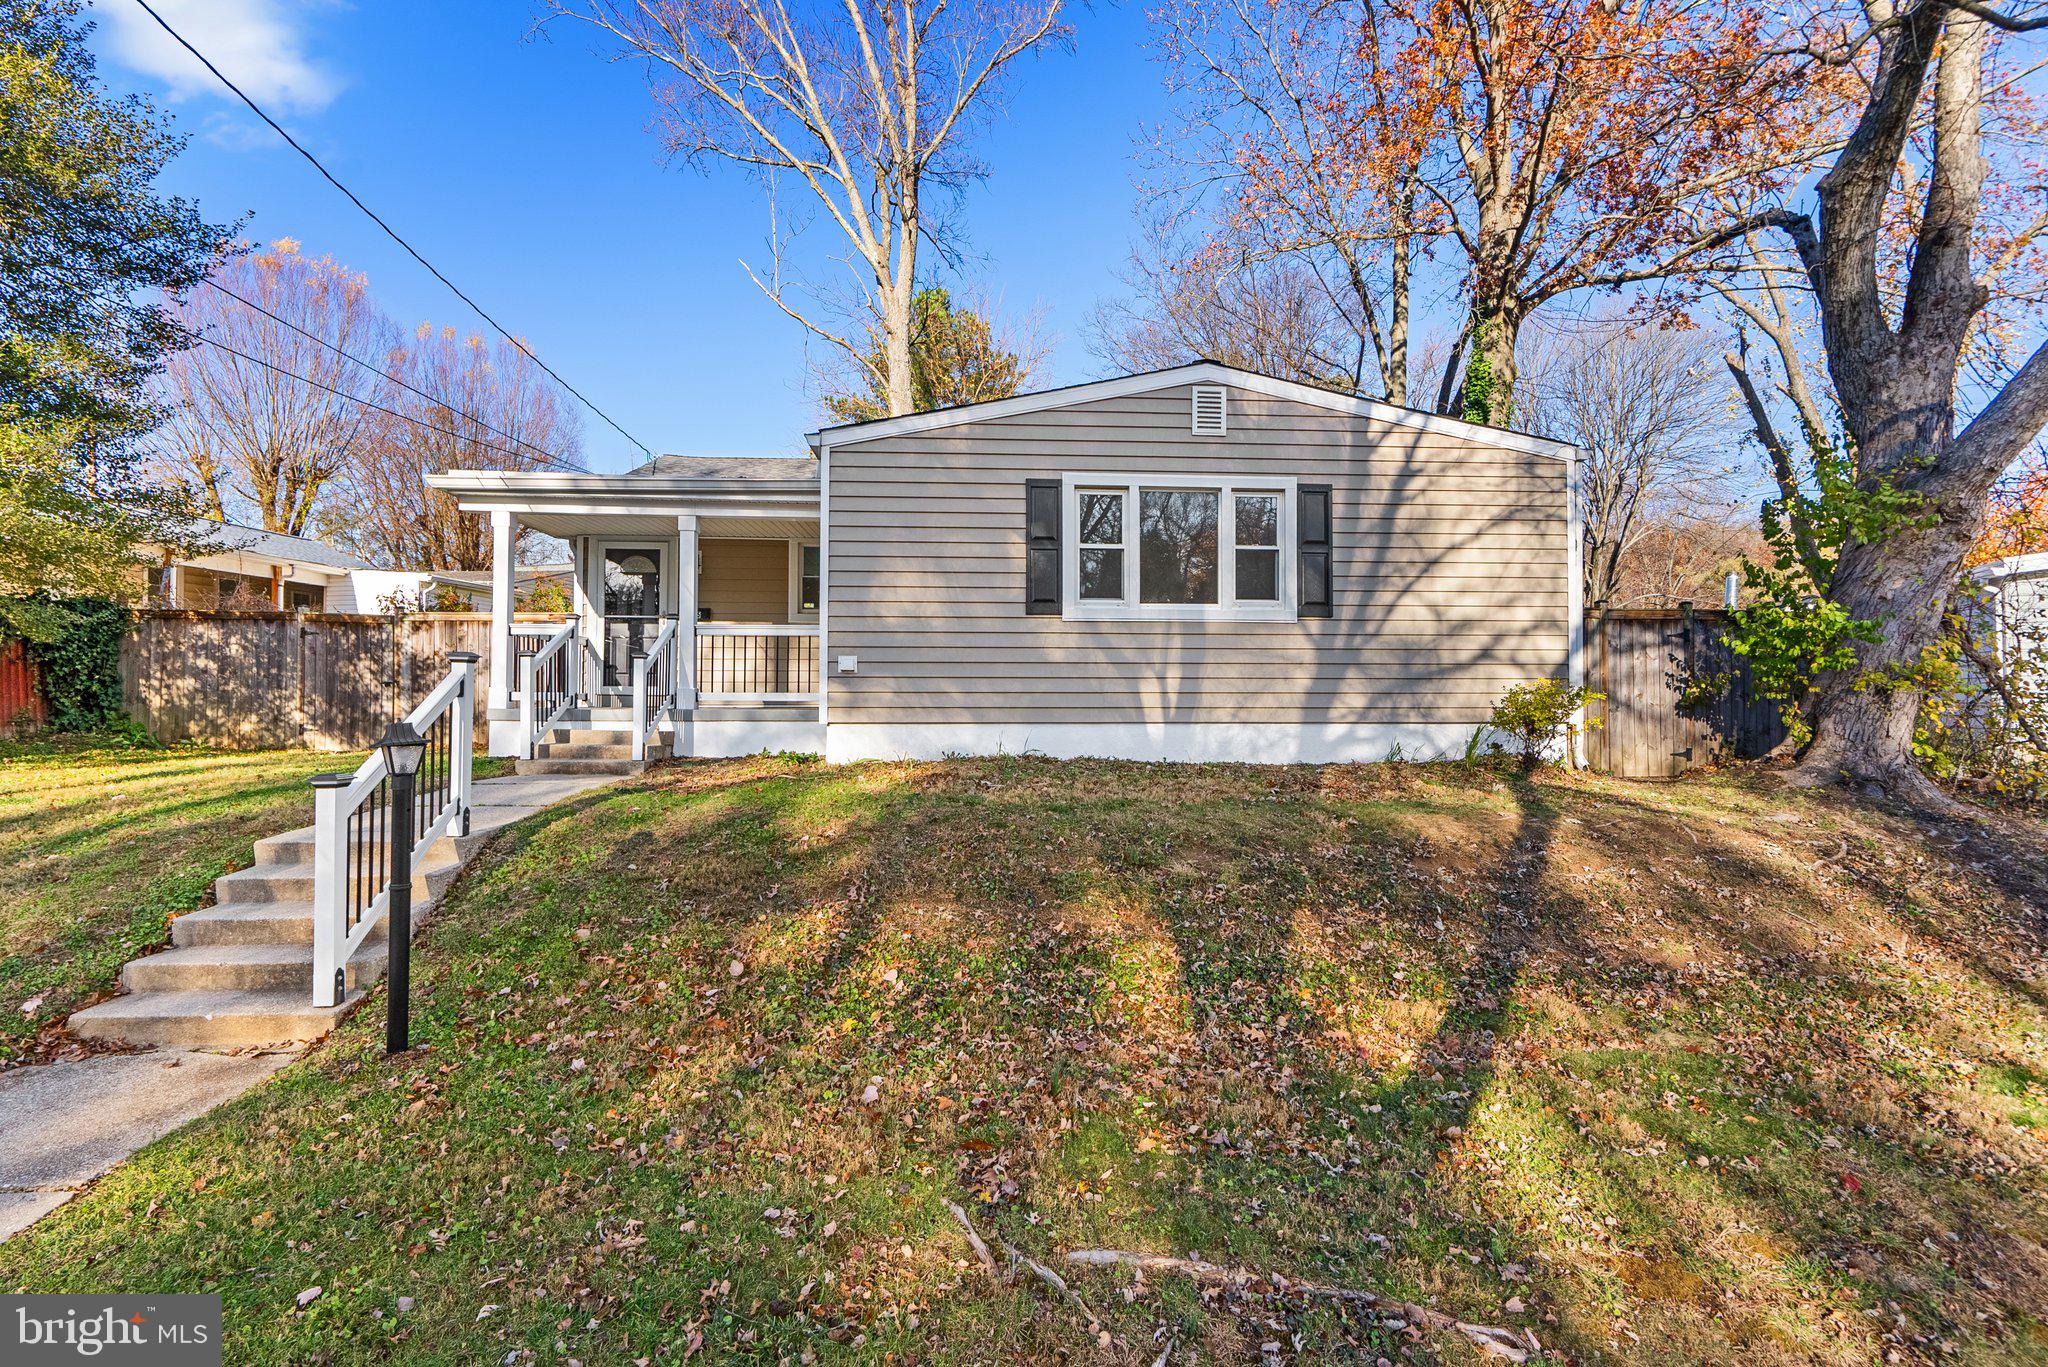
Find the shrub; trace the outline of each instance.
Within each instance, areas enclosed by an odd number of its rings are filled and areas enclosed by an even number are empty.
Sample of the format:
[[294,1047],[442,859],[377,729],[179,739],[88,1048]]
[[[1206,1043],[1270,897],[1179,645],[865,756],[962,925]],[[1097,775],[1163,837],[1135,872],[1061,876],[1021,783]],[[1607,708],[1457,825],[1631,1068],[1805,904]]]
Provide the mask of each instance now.
[[1495,731],[1514,736],[1520,744],[1524,769],[1535,769],[1546,755],[1569,741],[1575,732],[1574,716],[1588,703],[1604,696],[1554,678],[1513,685],[1495,706],[1489,724]]
[[520,610],[539,613],[567,613],[573,609],[567,587],[556,581],[549,580],[538,583],[518,605]]

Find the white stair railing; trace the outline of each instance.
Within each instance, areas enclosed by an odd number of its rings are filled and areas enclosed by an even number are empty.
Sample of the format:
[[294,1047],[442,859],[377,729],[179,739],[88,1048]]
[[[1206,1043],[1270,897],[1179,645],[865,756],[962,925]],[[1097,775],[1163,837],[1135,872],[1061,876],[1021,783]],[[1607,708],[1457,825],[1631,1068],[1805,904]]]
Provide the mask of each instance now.
[[649,745],[665,717],[670,715],[675,705],[679,675],[677,649],[679,619],[670,618],[665,622],[643,656],[636,659],[633,665],[633,694],[632,758],[643,761],[647,756]]
[[[344,996],[346,963],[383,916],[391,898],[391,837],[395,826],[390,769],[381,750],[373,752],[353,774],[323,774],[312,779],[316,797],[314,866],[312,999],[315,1006],[337,1006]],[[412,868],[419,869],[421,857],[444,834],[467,835],[472,805],[476,654],[452,653],[450,674],[405,719],[426,738],[426,748],[414,788]]]
[[533,653],[520,658],[520,758],[534,758],[541,740],[579,700],[579,672],[580,655],[578,622],[570,620],[545,637]]

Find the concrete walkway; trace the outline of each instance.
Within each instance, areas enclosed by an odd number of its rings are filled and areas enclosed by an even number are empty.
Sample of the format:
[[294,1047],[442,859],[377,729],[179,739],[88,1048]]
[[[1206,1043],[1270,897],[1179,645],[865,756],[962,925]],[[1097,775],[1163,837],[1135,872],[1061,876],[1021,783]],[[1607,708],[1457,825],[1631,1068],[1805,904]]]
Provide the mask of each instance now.
[[[251,1089],[291,1061],[296,1052],[224,1053],[160,1048],[136,1053],[99,1055],[0,1073],[0,1242],[30,1226],[145,1145]],[[475,782],[472,835],[488,835],[552,805],[623,780],[623,775],[519,775]],[[487,842],[461,841],[465,864]]]

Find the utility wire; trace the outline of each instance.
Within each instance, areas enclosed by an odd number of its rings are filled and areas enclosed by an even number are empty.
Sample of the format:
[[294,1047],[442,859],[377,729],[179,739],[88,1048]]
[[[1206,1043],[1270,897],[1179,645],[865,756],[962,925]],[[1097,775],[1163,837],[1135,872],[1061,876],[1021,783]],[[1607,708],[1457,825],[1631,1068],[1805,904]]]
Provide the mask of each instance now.
[[386,414],[438,434],[475,445],[479,448],[522,459],[522,452],[478,439],[434,424],[368,399],[347,392],[246,352],[205,334],[192,334],[201,342],[290,379],[315,387],[337,397]]
[[[490,423],[479,416],[458,407],[444,397],[420,388],[384,369],[375,366],[334,343],[296,324],[217,281],[209,280],[204,287],[216,290],[355,364],[482,428],[530,450],[545,462],[565,470],[580,471],[580,467],[568,460]],[[307,383],[319,383],[308,379]]]
[[652,451],[548,365],[456,285],[325,167],[321,162],[165,20],[146,0],[135,0],[157,25],[200,63],[320,173],[333,186],[434,277],[559,384],[651,459]]

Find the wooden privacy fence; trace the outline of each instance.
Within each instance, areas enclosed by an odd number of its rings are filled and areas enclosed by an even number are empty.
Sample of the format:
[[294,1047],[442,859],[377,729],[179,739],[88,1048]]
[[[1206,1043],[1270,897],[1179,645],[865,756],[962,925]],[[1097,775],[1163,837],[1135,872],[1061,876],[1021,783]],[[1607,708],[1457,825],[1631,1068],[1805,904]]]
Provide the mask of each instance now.
[[[405,617],[270,611],[218,613],[142,609],[124,641],[121,663],[126,711],[162,742],[194,741],[233,748],[304,747],[356,751],[374,745],[390,722],[410,710],[446,675],[448,653],[464,649],[480,655],[477,689],[489,691],[489,615],[438,612]],[[479,741],[488,733],[484,708],[475,709]]]
[[1767,753],[1784,740],[1786,732],[1776,703],[1755,697],[1748,661],[1727,648],[1722,639],[1728,614],[1681,607],[1677,609],[1620,610],[1589,615],[1586,624],[1586,679],[1589,687],[1606,698],[1588,710],[1601,724],[1587,731],[1588,758],[1593,767],[1625,777],[1672,777],[1724,755],[1750,759]]

